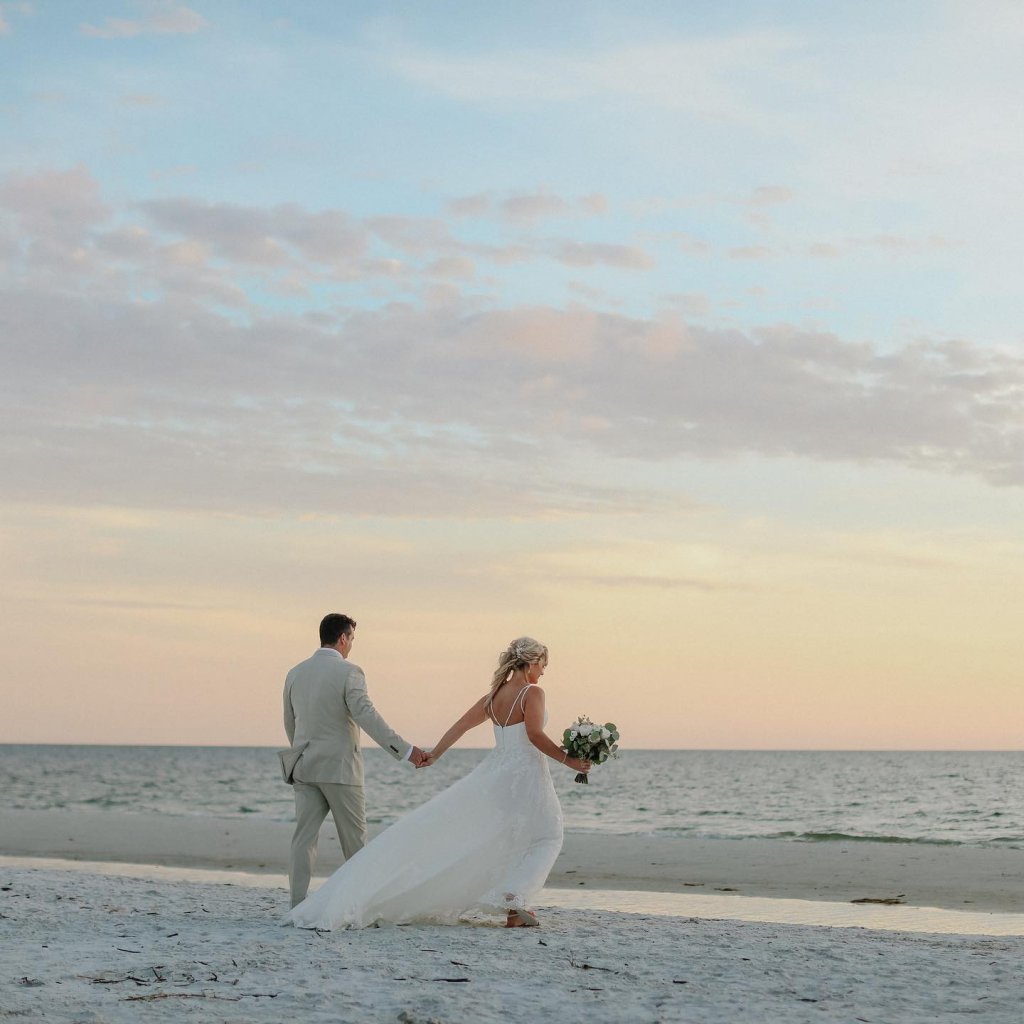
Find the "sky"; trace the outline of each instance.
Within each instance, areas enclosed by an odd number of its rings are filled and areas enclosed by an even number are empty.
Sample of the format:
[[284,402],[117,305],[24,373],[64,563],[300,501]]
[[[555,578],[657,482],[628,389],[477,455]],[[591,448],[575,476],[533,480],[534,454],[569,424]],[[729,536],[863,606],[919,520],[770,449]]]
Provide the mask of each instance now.
[[1024,327],[1019,269],[1024,263],[1024,6],[1009,2],[799,3],[430,3],[90,0],[0,2],[0,742],[280,745],[284,673],[315,650],[320,616],[340,610],[359,622],[354,652],[379,711],[410,741],[428,745],[485,689],[499,652],[514,636],[534,635],[551,648],[545,685],[552,732],[582,713],[618,723],[626,748],[1021,749],[1024,543]]

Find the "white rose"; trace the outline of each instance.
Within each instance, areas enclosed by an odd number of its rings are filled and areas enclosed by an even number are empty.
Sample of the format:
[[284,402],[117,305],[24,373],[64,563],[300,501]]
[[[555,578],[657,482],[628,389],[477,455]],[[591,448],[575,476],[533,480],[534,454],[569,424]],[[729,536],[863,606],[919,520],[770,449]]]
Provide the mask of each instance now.
[[575,727],[570,730],[570,738],[573,739],[577,738],[579,735],[579,731]]
[[579,727],[580,735],[589,736],[592,731],[593,727],[591,723],[582,723]]
[[609,739],[611,735],[610,731],[606,727],[601,727],[600,731],[602,739]]

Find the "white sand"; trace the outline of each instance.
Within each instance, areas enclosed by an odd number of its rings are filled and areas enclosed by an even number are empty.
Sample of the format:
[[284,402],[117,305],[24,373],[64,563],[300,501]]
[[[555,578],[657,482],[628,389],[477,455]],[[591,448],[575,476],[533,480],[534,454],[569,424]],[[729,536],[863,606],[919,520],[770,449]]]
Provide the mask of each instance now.
[[[906,905],[1000,912],[1024,912],[1024,850],[866,843],[800,843],[777,840],[705,840],[569,833],[548,885],[715,894],[724,891],[749,896],[845,902],[863,898],[902,898]],[[175,818],[143,814],[0,810],[0,854],[264,871],[279,874],[286,870],[291,824],[250,819]],[[333,828],[328,824],[322,832],[319,874],[329,874],[342,860]]]
[[605,1020],[631,1022],[921,1022],[961,1020],[968,1013],[993,1024],[1021,1024],[1024,1001],[1024,939],[915,935],[843,929],[693,920],[653,915],[559,909],[546,910],[542,928],[510,931],[491,926],[417,926],[322,934],[277,926],[286,904],[284,891],[240,886],[164,881],[0,866],[0,1020],[118,1024],[139,1021],[247,1022],[461,1022]]

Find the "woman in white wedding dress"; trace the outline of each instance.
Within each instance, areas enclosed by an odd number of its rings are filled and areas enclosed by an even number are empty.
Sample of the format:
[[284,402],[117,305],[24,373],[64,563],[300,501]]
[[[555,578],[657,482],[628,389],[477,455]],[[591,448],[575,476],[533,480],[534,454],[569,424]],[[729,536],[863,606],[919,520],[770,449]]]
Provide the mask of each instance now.
[[576,772],[588,772],[591,762],[572,758],[545,734],[545,692],[537,685],[549,661],[546,647],[530,637],[514,640],[500,656],[489,693],[476,701],[429,752],[434,763],[466,732],[490,719],[494,727],[495,746],[472,772],[388,828],[344,864],[317,890],[290,911],[285,921],[298,927],[328,930],[420,921],[452,923],[470,913],[505,913],[507,927],[533,927],[539,922],[528,906],[546,880],[562,845],[562,814],[548,769],[548,757]]

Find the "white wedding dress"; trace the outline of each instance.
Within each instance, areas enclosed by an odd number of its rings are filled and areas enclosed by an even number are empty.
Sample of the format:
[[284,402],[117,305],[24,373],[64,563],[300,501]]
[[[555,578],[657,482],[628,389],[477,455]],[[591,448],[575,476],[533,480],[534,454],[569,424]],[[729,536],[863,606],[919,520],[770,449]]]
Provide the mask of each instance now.
[[[560,851],[563,834],[561,810],[545,756],[527,738],[525,722],[512,725],[494,724],[495,746],[472,772],[393,824],[347,861],[315,892],[291,910],[283,923],[314,929],[360,928],[379,923],[455,922],[461,917],[527,908],[542,887]],[[510,718],[529,687],[522,688],[509,713]]]

